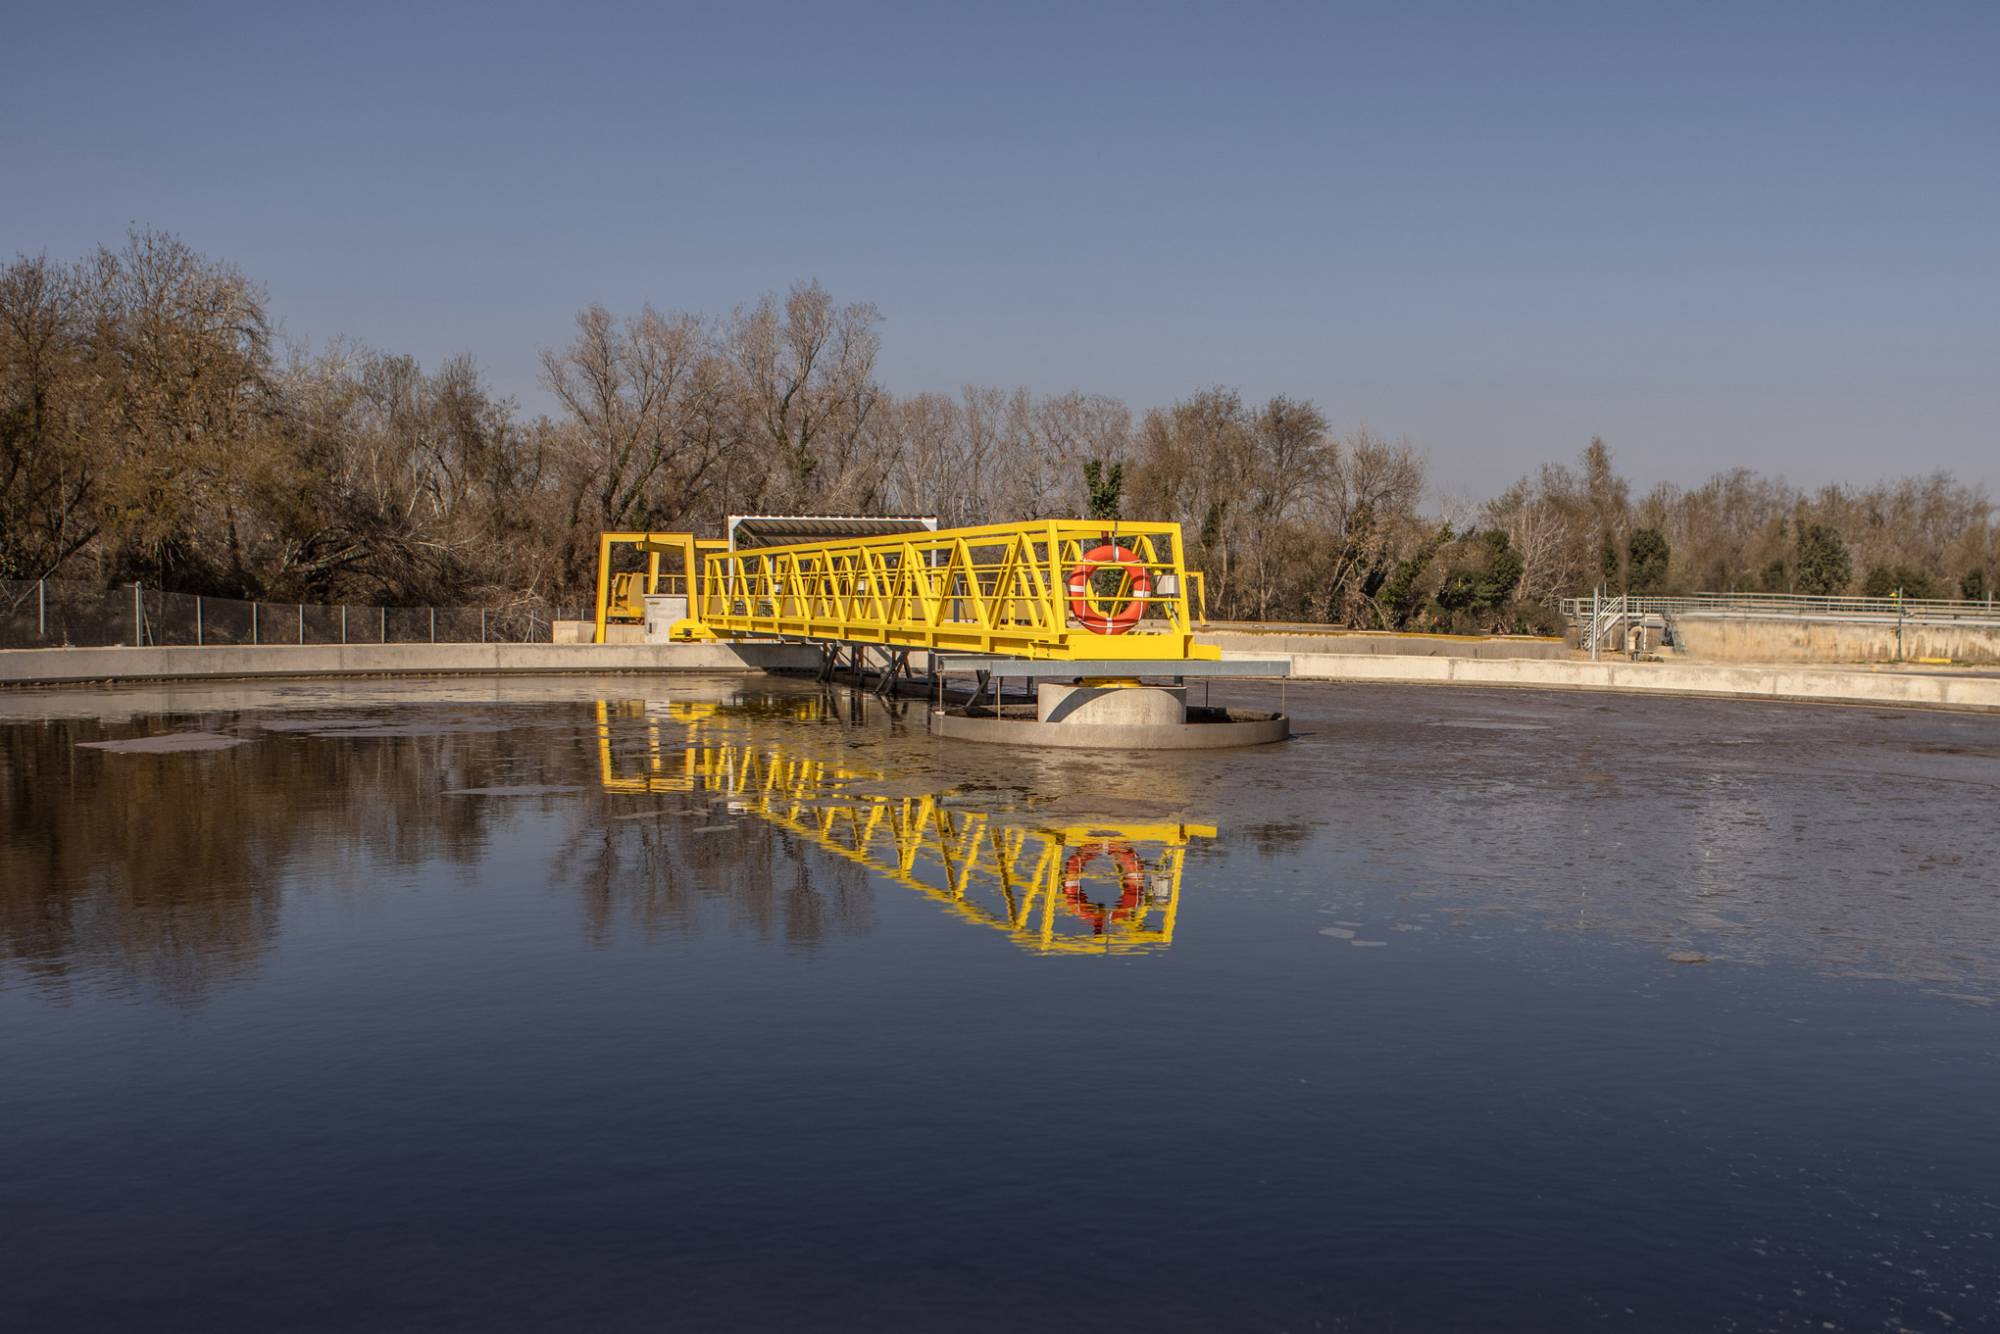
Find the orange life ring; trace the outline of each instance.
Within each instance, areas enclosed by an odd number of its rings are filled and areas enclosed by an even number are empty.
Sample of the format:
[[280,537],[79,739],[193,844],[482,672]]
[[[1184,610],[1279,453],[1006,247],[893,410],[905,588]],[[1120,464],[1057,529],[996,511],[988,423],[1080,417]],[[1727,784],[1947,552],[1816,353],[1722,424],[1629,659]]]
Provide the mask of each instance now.
[[[1068,908],[1077,916],[1090,923],[1094,934],[1102,934],[1108,922],[1129,920],[1143,903],[1144,867],[1136,852],[1126,844],[1091,843],[1081,846],[1066,860],[1063,877],[1063,893]],[[1098,856],[1109,856],[1119,869],[1121,893],[1117,907],[1109,912],[1083,894],[1082,883],[1084,871]]]
[[[1143,616],[1152,588],[1150,575],[1136,552],[1121,545],[1107,542],[1084,553],[1081,562],[1070,571],[1067,580],[1071,614],[1084,628],[1098,634],[1122,634],[1132,629]],[[1129,572],[1132,595],[1116,612],[1107,613],[1097,609],[1091,598],[1091,579],[1097,569],[1106,566],[1120,567]]]

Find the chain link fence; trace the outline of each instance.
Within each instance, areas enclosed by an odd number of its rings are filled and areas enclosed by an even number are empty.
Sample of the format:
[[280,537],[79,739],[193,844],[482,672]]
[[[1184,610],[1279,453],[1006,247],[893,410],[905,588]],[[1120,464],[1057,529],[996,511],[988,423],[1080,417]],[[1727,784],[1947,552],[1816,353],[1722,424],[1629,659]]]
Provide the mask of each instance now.
[[0,580],[0,648],[144,646],[510,642],[551,642],[555,619],[588,619],[590,608],[561,608],[539,603],[500,607],[400,607],[274,603],[164,592],[133,584],[111,589],[83,582],[60,580],[22,581]]

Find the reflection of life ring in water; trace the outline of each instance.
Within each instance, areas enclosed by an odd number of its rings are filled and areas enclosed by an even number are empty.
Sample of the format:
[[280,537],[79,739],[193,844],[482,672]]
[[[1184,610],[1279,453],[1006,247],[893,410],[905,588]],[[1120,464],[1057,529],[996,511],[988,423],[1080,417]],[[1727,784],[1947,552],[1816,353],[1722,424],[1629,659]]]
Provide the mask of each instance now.
[[[1108,921],[1129,921],[1143,904],[1144,866],[1135,851],[1127,844],[1090,843],[1079,847],[1066,861],[1063,877],[1063,893],[1068,908],[1077,916],[1090,923],[1094,934],[1103,934]],[[1116,908],[1110,911],[1086,897],[1082,888],[1083,874],[1091,862],[1101,855],[1110,857],[1119,870],[1121,894]]]
[[[1067,581],[1071,613],[1084,628],[1098,634],[1122,634],[1133,628],[1143,616],[1151,589],[1151,576],[1135,551],[1114,543],[1104,543],[1083,553],[1082,562],[1070,570]],[[1130,597],[1114,612],[1100,611],[1091,598],[1091,580],[1098,568],[1121,568],[1129,573]]]

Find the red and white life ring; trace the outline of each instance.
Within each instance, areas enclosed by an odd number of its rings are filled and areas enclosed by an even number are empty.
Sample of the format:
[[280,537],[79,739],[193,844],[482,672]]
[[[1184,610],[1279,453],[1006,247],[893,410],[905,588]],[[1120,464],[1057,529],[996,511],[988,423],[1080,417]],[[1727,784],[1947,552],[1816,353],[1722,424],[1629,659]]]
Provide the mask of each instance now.
[[[1067,582],[1072,616],[1087,630],[1100,634],[1122,634],[1132,629],[1143,616],[1152,587],[1150,574],[1136,552],[1119,544],[1104,543],[1084,553],[1080,563],[1069,572]],[[1122,568],[1130,573],[1131,595],[1117,611],[1107,613],[1098,607],[1091,596],[1091,582],[1096,570],[1107,567]]]
[[[1144,867],[1136,852],[1126,844],[1089,843],[1080,847],[1066,860],[1063,877],[1063,891],[1066,905],[1072,913],[1091,924],[1094,934],[1102,934],[1108,922],[1130,920],[1142,905],[1144,886]],[[1100,856],[1109,856],[1119,870],[1121,894],[1116,908],[1110,911],[1086,897],[1082,888],[1083,875],[1089,864]]]

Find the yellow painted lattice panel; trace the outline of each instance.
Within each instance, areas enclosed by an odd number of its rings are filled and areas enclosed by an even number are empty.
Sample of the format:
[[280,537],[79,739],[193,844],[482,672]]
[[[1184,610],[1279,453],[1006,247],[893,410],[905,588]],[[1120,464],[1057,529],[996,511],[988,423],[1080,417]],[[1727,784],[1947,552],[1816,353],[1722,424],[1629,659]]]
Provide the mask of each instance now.
[[[1058,520],[985,526],[703,554],[699,585],[686,625],[689,635],[774,636],[1060,660],[1089,659],[1152,661],[1220,658],[1219,650],[1195,645],[1179,524]],[[1138,618],[1126,633],[1100,633],[1081,624],[1072,606],[1071,579],[1080,574],[1090,618],[1101,622],[1123,611]],[[1126,564],[1084,561],[1084,554],[1109,540],[1134,553],[1143,581]]]

